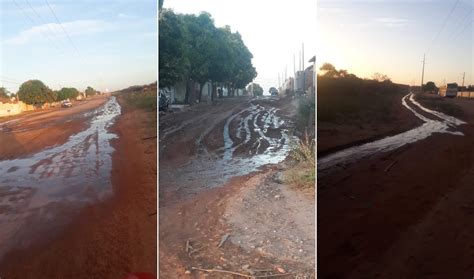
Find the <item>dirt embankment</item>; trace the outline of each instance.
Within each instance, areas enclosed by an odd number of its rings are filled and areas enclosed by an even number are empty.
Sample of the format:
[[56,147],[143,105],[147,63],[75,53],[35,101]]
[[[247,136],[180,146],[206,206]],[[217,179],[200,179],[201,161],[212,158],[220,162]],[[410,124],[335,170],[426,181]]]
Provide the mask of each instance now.
[[[426,139],[385,154],[381,154],[362,160],[344,169],[318,179],[318,265],[320,278],[468,278],[473,276],[474,268],[472,260],[474,256],[474,224],[471,220],[474,208],[474,195],[472,185],[474,178],[474,107],[472,101],[465,99],[444,99],[438,102],[447,102],[462,109],[462,119],[468,123],[457,128],[465,135],[436,134]],[[430,105],[420,100],[423,105]]]
[[14,251],[8,254],[0,266],[0,277],[8,278],[121,278],[131,272],[143,272],[156,273],[157,266],[156,249],[157,245],[156,188],[156,138],[145,139],[156,134],[156,112],[130,109],[119,98],[119,102],[124,106],[122,114],[117,120],[112,129],[119,135],[119,139],[113,141],[113,145],[116,150],[113,155],[112,178],[114,193],[111,198],[101,203],[84,208],[79,214],[61,234],[52,240],[36,244],[28,249]]
[[92,117],[86,113],[97,108],[109,99],[105,96],[99,96],[85,101],[75,102],[72,108],[60,108],[50,109],[45,111],[31,112],[11,117],[0,119],[0,142],[2,143],[0,147],[0,160],[11,159],[17,158],[33,154],[45,148],[61,144],[67,141],[69,136],[82,130],[86,127],[88,120]]
[[422,124],[423,123],[401,104],[401,100],[408,92],[408,87],[403,85],[355,78],[332,78],[318,77],[317,130],[318,155],[323,156],[336,151],[403,132]]

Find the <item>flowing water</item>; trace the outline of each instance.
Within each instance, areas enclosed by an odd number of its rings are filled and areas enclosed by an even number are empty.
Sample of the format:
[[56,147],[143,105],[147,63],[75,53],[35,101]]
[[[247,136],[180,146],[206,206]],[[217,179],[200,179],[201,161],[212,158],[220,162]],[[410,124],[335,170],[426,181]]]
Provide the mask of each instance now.
[[[427,138],[435,133],[446,133],[454,135],[463,135],[462,132],[453,130],[458,126],[465,123],[457,118],[426,108],[416,101],[413,94],[408,94],[402,98],[402,104],[408,109],[417,117],[423,121],[423,125],[402,133],[364,144],[339,151],[318,159],[318,171],[323,171],[335,166],[343,166],[354,162],[365,157],[381,152],[391,151],[401,147],[407,144],[416,142]],[[436,120],[428,118],[419,113],[407,103],[411,102],[412,105],[433,116],[441,120]]]
[[89,127],[85,130],[70,136],[66,143],[49,148],[28,157],[11,160],[0,161],[0,258],[9,248],[27,245],[35,232],[48,233],[49,229],[66,224],[69,216],[85,205],[99,201],[111,194],[112,190],[111,183],[112,154],[114,150],[110,142],[116,135],[108,130],[122,110],[114,96],[100,107],[83,115],[92,117]]
[[[197,138],[196,143],[198,151],[196,157],[181,167],[168,170],[162,169],[159,174],[164,178],[168,176],[179,177],[179,181],[187,181],[179,185],[179,189],[188,194],[198,192],[205,188],[210,188],[221,185],[231,177],[245,175],[257,170],[261,167],[268,164],[278,164],[286,158],[290,149],[290,142],[297,139],[290,134],[288,127],[290,121],[282,119],[277,113],[279,109],[267,105],[263,106],[250,101],[248,107],[230,115],[225,120],[224,126],[209,127]],[[214,129],[222,129],[223,141],[223,147],[216,150],[210,151],[205,144],[204,138],[210,135]]]

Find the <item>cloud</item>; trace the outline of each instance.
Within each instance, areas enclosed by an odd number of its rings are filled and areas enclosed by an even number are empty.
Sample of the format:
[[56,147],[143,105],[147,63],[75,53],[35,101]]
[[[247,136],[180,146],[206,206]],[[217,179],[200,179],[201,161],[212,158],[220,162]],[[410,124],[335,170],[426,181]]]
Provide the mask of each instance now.
[[[59,24],[55,23],[47,23],[49,24],[38,25],[26,30],[22,31],[16,36],[5,40],[3,44],[10,45],[22,45],[36,41],[44,40],[45,34],[51,38],[55,39],[59,37],[66,37],[66,35]],[[64,28],[71,37],[84,34],[88,34],[95,33],[103,31],[107,28],[108,24],[107,22],[100,20],[78,20],[76,21],[64,22],[62,24]]]
[[390,27],[401,27],[405,26],[410,23],[414,21],[413,20],[400,18],[388,17],[383,17],[379,18],[374,18],[373,20],[385,26]]
[[136,16],[130,15],[123,13],[119,13],[118,16],[119,18],[124,19],[129,19],[136,18]]

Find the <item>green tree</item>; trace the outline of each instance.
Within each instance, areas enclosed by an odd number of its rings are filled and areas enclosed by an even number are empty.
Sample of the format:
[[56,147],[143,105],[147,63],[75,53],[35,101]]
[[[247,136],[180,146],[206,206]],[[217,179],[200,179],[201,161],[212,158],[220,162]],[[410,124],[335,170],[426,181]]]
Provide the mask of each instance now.
[[3,87],[0,87],[0,97],[3,98],[9,98],[9,94],[7,93],[9,93],[7,89]]
[[87,89],[85,91],[86,96],[91,96],[96,94],[96,91],[91,87],[87,87]]
[[63,88],[57,92],[57,100],[60,101],[68,99],[74,99],[79,95],[79,91],[75,88]]
[[324,72],[323,76],[332,78],[339,77],[339,73],[333,65],[329,63],[324,63],[320,68],[320,70]]
[[378,73],[373,73],[375,74],[371,77],[375,80],[381,82],[387,82],[391,81],[389,77],[387,75],[383,74],[376,72]]
[[[262,96],[263,94],[263,89],[259,84],[255,83],[253,83],[253,86],[250,83],[247,87],[247,91],[251,93],[254,96]],[[253,88],[253,92],[252,93],[252,88]]]
[[424,91],[436,91],[437,89],[437,88],[434,82],[432,81],[427,82],[424,86],[423,84],[423,87]]
[[18,96],[20,100],[28,104],[37,105],[41,105],[45,103],[49,103],[55,101],[57,97],[54,91],[49,88],[42,82],[38,80],[30,80],[23,83],[20,87],[18,92]]
[[159,75],[160,87],[164,88],[172,86],[178,82],[183,80],[189,67],[188,54],[187,48],[186,46],[187,40],[184,28],[184,24],[181,16],[176,15],[172,10],[167,9],[163,9],[159,16]]

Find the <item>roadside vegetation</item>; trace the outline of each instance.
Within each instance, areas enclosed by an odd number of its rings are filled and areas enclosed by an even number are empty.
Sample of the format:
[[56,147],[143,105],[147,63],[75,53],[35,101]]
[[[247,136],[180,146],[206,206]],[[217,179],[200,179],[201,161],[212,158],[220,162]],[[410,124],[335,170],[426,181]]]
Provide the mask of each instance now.
[[293,143],[290,152],[290,157],[296,164],[284,172],[284,181],[289,184],[303,189],[314,189],[315,185],[315,179],[316,175],[315,170],[316,165],[315,146],[315,142],[314,137],[309,134],[305,132],[302,138],[297,141]]
[[[257,73],[251,62],[252,55],[244,43],[240,33],[231,31],[230,26],[216,27],[210,14],[205,12],[198,15],[188,14],[178,14],[169,9],[161,9],[159,16],[159,71],[160,89],[168,89],[179,83],[186,83],[185,103],[191,104],[201,101],[203,87],[208,82],[212,82],[212,90],[211,99],[214,100],[218,95],[217,86],[226,87],[232,95],[235,89],[242,89],[256,77]],[[199,85],[200,90],[196,93],[194,89],[195,84]]]
[[317,75],[318,83],[318,122],[329,122],[350,124],[351,123],[379,121],[384,122],[389,122],[393,112],[393,101],[398,100],[405,94],[409,93],[409,87],[406,85],[395,84],[385,75],[378,73],[374,74],[373,79],[363,79],[349,73],[345,70],[336,70],[333,65],[326,63],[320,68],[322,75]]
[[[69,99],[70,100],[74,100],[82,93],[75,88],[71,87],[65,87],[58,90],[52,90],[40,80],[29,80],[23,83],[22,83],[17,93],[13,93],[9,92],[4,89],[0,91],[0,96],[5,96],[10,98],[14,97],[27,104],[31,105],[40,106],[44,104],[49,103],[57,102]],[[91,87],[87,87],[85,94],[88,96],[92,96],[98,94],[96,90]]]
[[122,90],[116,93],[117,95],[122,97],[130,107],[138,109],[144,109],[150,111],[157,111],[157,82],[151,84],[143,86],[133,86]]

